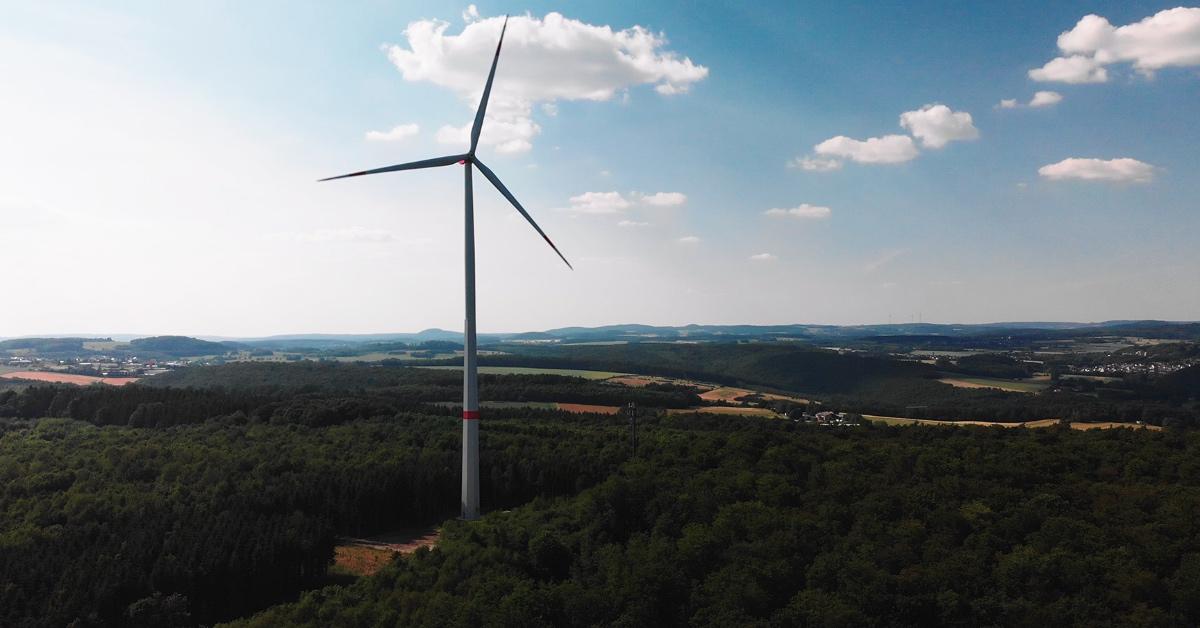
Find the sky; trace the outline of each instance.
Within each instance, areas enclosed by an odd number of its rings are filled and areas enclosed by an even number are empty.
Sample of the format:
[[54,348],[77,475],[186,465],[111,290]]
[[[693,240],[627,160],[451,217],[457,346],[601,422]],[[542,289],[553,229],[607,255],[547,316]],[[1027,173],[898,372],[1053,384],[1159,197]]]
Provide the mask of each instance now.
[[1200,9],[1160,2],[570,2],[233,2],[0,2],[0,269],[6,297],[0,307],[0,336],[138,333],[247,337],[291,333],[370,333],[462,328],[462,174],[459,166],[316,183],[318,178],[462,151],[503,18],[511,15],[478,157],[494,170],[575,266],[572,272],[484,179],[475,177],[479,330],[493,332],[621,323],[718,324],[1166,320],[1200,320]]

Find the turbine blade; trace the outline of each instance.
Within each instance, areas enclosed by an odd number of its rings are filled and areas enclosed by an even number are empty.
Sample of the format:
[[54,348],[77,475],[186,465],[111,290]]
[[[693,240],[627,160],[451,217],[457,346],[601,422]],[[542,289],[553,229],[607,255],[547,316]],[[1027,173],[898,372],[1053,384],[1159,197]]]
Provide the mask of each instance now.
[[389,166],[321,179],[319,181],[327,181],[351,177],[397,171],[418,169],[443,166],[454,164],[466,159],[468,155],[453,155]]
[[480,135],[491,90],[505,31],[506,31],[508,16],[506,16],[491,67],[472,128],[469,154],[474,154],[476,150]]
[[499,179],[489,168],[477,159],[475,159],[474,164],[480,171],[496,188],[519,212],[543,238],[568,267],[573,270],[573,267],[567,259],[563,255],[540,227]]

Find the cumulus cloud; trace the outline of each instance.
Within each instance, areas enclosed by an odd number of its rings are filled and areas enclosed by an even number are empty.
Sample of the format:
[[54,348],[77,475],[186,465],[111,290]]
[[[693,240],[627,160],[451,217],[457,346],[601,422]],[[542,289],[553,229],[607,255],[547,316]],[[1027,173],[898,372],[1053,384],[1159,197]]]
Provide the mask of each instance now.
[[764,214],[768,216],[779,217],[790,217],[800,219],[821,219],[828,218],[831,214],[831,210],[829,207],[812,205],[805,203],[798,206],[790,208],[774,208],[766,210]]
[[788,161],[786,166],[789,168],[798,169],[815,172],[825,172],[837,170],[842,167],[842,163],[839,159],[812,157],[798,157]]
[[1060,93],[1052,91],[1037,91],[1029,103],[1029,107],[1046,107],[1055,105],[1062,101],[1063,97]]
[[1108,160],[1089,158],[1068,158],[1054,164],[1049,164],[1038,169],[1039,175],[1050,180],[1065,180],[1108,181],[1134,183],[1146,183],[1152,181],[1154,174],[1154,166],[1131,158],[1120,158]]
[[631,203],[618,192],[588,192],[568,198],[570,205],[568,209],[575,212],[589,214],[609,214],[621,212],[631,206]]
[[973,124],[972,116],[966,112],[955,112],[945,105],[939,104],[928,104],[918,110],[906,112],[900,115],[900,125],[911,132],[913,136],[919,139],[925,148],[940,148],[952,141],[974,140],[980,136]]
[[1023,107],[1038,108],[1049,107],[1057,104],[1063,100],[1063,96],[1060,93],[1052,91],[1038,91],[1033,96],[1027,105],[1022,105],[1017,99],[1002,99],[995,107],[1002,109],[1011,109]]
[[682,244],[697,244],[701,242],[701,240],[698,236],[690,235],[689,236],[685,236],[678,239],[678,242]]
[[684,205],[688,199],[685,194],[677,192],[659,192],[652,194],[643,194],[639,192],[631,192],[628,196],[616,191],[608,192],[587,192],[569,198],[569,205],[566,209],[577,213],[600,214],[607,214],[618,213],[637,205],[648,207],[676,207]]
[[1178,7],[1161,11],[1136,23],[1115,27],[1104,17],[1093,14],[1085,16],[1070,30],[1059,34],[1057,45],[1063,55],[1052,60],[1041,68],[1030,70],[1029,76],[1035,80],[1073,83],[1104,82],[1109,78],[1104,66],[1120,63],[1130,63],[1139,72],[1148,77],[1161,68],[1200,66],[1200,8]]
[[374,141],[389,142],[400,141],[408,138],[417,135],[419,131],[419,126],[415,123],[410,123],[396,126],[387,131],[368,131],[365,135],[366,141]]
[[685,194],[677,192],[660,192],[653,194],[640,196],[640,202],[647,205],[659,207],[680,206],[686,203],[687,199]]
[[751,255],[749,259],[753,261],[765,262],[769,261],[773,261],[777,259],[777,257],[770,253],[765,252],[760,254]]
[[826,140],[814,146],[814,151],[820,155],[845,158],[861,163],[879,164],[884,163],[899,163],[908,161],[918,156],[918,151],[912,139],[905,135],[889,135],[881,137],[875,137],[864,140],[859,140],[843,136],[837,136]]
[[396,241],[395,237],[390,231],[353,226],[344,228],[328,229],[320,229],[304,232],[285,232],[269,234],[266,239],[306,243],[328,243],[339,242],[362,243],[379,243]]
[[[503,152],[527,152],[541,129],[532,119],[533,106],[551,104],[565,100],[607,101],[626,94],[632,86],[653,85],[660,94],[681,94],[708,75],[708,69],[666,48],[665,36],[636,25],[622,30],[584,23],[553,12],[540,19],[529,15],[511,17],[481,142]],[[409,24],[405,31],[408,46],[386,45],[388,57],[408,81],[427,81],[455,92],[473,110],[477,106],[503,19],[498,17],[483,18],[470,6],[463,15],[466,25],[459,35],[448,34],[449,23],[436,20],[421,20]],[[471,128],[469,123],[461,127],[445,127],[437,132],[437,140],[446,143],[464,144]]]
[[1107,81],[1108,77],[1106,69],[1094,59],[1076,54],[1075,56],[1056,58],[1046,63],[1043,67],[1030,70],[1028,74],[1031,79],[1041,82],[1059,82],[1072,84],[1093,83],[1102,83]]
[[622,220],[617,223],[617,227],[626,228],[638,228],[651,226],[651,223],[647,222],[643,222],[628,220]]

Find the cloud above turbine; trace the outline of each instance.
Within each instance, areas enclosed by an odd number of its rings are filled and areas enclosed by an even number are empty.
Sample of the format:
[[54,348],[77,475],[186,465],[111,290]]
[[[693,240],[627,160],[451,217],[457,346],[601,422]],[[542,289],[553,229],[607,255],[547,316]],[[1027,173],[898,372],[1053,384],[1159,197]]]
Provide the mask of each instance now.
[[688,196],[679,192],[658,192],[651,194],[632,192],[627,195],[617,191],[607,192],[587,192],[568,198],[569,205],[565,210],[581,214],[609,214],[620,213],[635,206],[661,208],[666,207],[679,207],[685,204]]
[[805,220],[816,220],[828,218],[831,214],[830,207],[811,205],[806,202],[795,207],[789,208],[772,208],[765,211],[764,214],[773,217],[786,217]]
[[1002,99],[996,106],[996,108],[1003,109],[1013,109],[1025,107],[1032,108],[1044,108],[1056,105],[1062,101],[1063,97],[1060,93],[1053,91],[1037,91],[1026,105],[1021,104],[1017,99]]
[[[639,26],[616,30],[609,26],[588,24],[551,11],[542,18],[525,15],[514,16],[509,20],[503,59],[496,74],[503,75],[494,88],[481,142],[500,152],[516,153],[528,151],[541,129],[533,119],[534,105],[541,105],[544,111],[555,111],[556,101],[609,101],[635,87],[647,84],[663,95],[681,94],[708,75],[708,69],[669,49],[664,35]],[[472,6],[463,14],[467,22],[460,34],[448,34],[449,23],[438,20],[420,20],[409,24],[405,31],[408,46],[386,45],[387,56],[408,81],[425,81],[453,90],[472,110],[478,102],[488,67],[479,61],[493,54],[503,19],[499,17],[481,18]],[[465,143],[471,124],[443,127],[435,134],[442,143]]]
[[918,110],[903,113],[900,117],[900,125],[909,130],[912,135],[921,141],[922,146],[926,148],[941,148],[953,141],[973,140],[979,138],[979,131],[974,127],[971,114],[964,112],[955,112],[945,105],[939,104],[929,104]]
[[368,131],[365,135],[366,141],[383,142],[392,142],[401,141],[410,137],[416,136],[419,132],[419,125],[415,123],[409,123],[396,126],[389,130],[385,131]]
[[1107,160],[1091,158],[1068,158],[1054,164],[1050,164],[1039,168],[1038,173],[1044,178],[1051,180],[1107,181],[1129,183],[1148,183],[1154,178],[1154,166],[1131,158],[1120,158]]
[[1131,64],[1136,71],[1147,77],[1164,68],[1200,66],[1200,8],[1178,7],[1161,11],[1138,22],[1118,27],[1113,25],[1104,17],[1093,14],[1086,15],[1070,30],[1061,33],[1057,39],[1057,45],[1062,55],[1051,60],[1041,67],[1030,70],[1029,75],[1034,81],[1073,83],[1102,83],[1109,80],[1107,66],[1123,63]]
[[860,140],[843,135],[833,137],[816,144],[811,155],[794,158],[787,163],[788,167],[813,172],[828,172],[840,169],[845,160],[866,164],[897,164],[913,160],[920,154],[915,137],[925,149],[939,149],[954,141],[964,141],[978,139],[979,130],[974,126],[971,114],[961,111],[955,111],[946,105],[933,103],[916,110],[902,113],[899,119],[900,125],[912,135],[892,134]]

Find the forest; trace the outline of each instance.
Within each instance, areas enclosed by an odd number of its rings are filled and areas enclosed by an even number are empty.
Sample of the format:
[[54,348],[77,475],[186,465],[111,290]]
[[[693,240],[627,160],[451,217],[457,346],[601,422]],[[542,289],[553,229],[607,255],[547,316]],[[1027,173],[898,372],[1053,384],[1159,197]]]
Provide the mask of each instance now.
[[[480,378],[484,398],[621,404],[633,398],[642,409],[636,454],[630,447],[628,418],[520,408],[488,410],[482,432],[483,521],[457,522],[461,430],[456,408],[428,403],[456,398],[461,375],[455,371],[340,363],[238,364],[182,370],[121,388],[34,385],[0,394],[0,626],[51,626],[346,625],[847,625],[1195,625],[1200,611],[1200,433],[1178,425],[1165,431],[906,427],[825,428],[786,420],[656,412],[696,405],[695,390],[671,385],[630,388],[559,375],[487,375]],[[438,548],[395,560],[381,572],[349,583],[329,573],[335,539],[442,522]],[[1182,370],[1170,379],[1182,391],[1194,390],[1194,374]]]
[[384,572],[350,585],[318,589],[234,626],[594,626],[763,626],[1194,625],[1200,618],[1200,522],[1192,515],[1200,505],[1200,441],[1194,433],[1036,431],[995,428],[875,428],[829,432],[783,422],[673,417],[648,424],[644,447],[607,479],[577,495],[539,499],[507,512],[493,512],[478,523],[448,522],[438,548],[395,561]]

